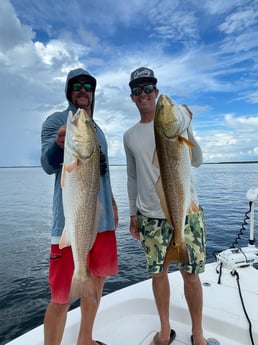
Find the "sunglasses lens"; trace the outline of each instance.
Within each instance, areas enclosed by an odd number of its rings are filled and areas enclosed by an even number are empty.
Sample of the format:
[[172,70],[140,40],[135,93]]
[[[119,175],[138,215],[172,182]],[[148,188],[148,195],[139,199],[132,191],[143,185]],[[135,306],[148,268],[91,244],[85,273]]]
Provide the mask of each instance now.
[[91,84],[85,83],[83,85],[84,89],[88,92],[92,92],[93,90],[93,88]]
[[139,96],[142,92],[142,88],[140,87],[134,87],[132,90],[132,94],[136,96]]
[[145,85],[143,88],[144,92],[147,94],[148,94],[154,91],[154,86],[152,85]]
[[72,86],[72,90],[75,91],[79,91],[81,89],[82,85],[79,83],[73,83]]
[[137,96],[141,95],[142,91],[143,91],[147,94],[148,94],[152,92],[156,89],[154,85],[150,84],[148,85],[140,86],[132,88],[132,95]]
[[72,86],[72,90],[75,91],[80,91],[82,87],[87,91],[85,92],[92,92],[93,90],[93,86],[90,84],[86,83],[82,84],[78,82],[79,83],[73,83]]

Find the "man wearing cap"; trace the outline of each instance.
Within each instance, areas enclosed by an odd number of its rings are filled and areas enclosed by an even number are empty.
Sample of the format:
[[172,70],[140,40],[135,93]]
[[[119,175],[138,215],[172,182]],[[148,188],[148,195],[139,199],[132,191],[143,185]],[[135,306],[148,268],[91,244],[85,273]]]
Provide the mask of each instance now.
[[[157,79],[151,69],[144,67],[140,67],[131,73],[129,85],[131,92],[131,98],[138,108],[140,115],[140,121],[124,133],[124,145],[127,163],[127,182],[130,212],[130,231],[133,237],[141,241],[146,257],[148,270],[152,275],[153,294],[160,320],[160,331],[156,333],[151,345],[170,345],[176,337],[176,332],[171,328],[169,316],[170,290],[168,275],[168,267],[164,267],[164,257],[173,232],[168,223],[161,207],[159,198],[155,189],[155,185],[160,173],[158,169],[152,164],[155,147],[154,124],[156,101],[159,91],[157,87]],[[193,345],[217,345],[212,339],[204,339],[202,325],[202,288],[198,274],[204,271],[205,259],[205,237],[206,233],[202,209],[199,205],[200,211],[186,217],[185,234],[185,239],[195,261],[191,265],[177,264],[184,280],[184,290],[192,322],[192,333],[190,338]],[[202,163],[202,151],[195,139],[190,127],[188,133],[189,138],[195,145],[192,151],[192,165],[198,168]],[[196,201],[198,202],[193,183],[192,189]],[[195,244],[192,240],[192,231],[194,231]],[[189,116],[193,115],[186,106]],[[196,245],[199,241],[200,245]]]
[[[48,174],[55,174],[55,183],[53,201],[53,222],[51,234],[51,242],[49,276],[49,281],[51,292],[51,300],[46,311],[44,321],[44,345],[61,345],[69,305],[68,303],[70,288],[74,267],[71,246],[59,250],[59,242],[64,226],[64,217],[62,201],[61,175],[64,152],[64,142],[66,130],[66,124],[69,110],[75,113],[78,108],[85,109],[89,115],[93,117],[96,84],[96,79],[84,69],[78,68],[68,73],[65,88],[65,94],[68,101],[68,106],[64,111],[52,113],[43,123],[41,135],[41,165]],[[100,158],[100,189],[98,197],[102,206],[102,212],[99,224],[97,236],[93,246],[88,255],[87,267],[95,284],[100,299],[106,277],[117,273],[118,269],[116,239],[115,232],[118,222],[118,213],[116,203],[113,197],[110,180],[107,143],[104,134],[98,125],[94,122],[95,128],[101,151]],[[102,342],[92,340],[92,333],[98,305],[85,297],[80,300],[81,314],[81,322],[77,345],[106,345]]]

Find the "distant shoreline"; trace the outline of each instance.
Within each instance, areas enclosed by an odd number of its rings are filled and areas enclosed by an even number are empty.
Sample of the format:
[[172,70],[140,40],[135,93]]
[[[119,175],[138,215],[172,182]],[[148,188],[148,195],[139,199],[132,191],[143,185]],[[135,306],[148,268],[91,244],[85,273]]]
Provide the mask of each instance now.
[[258,161],[240,161],[236,162],[238,161],[234,162],[234,161],[232,162],[212,162],[202,163],[205,164],[253,164],[258,163]]
[[[203,165],[218,164],[257,164],[258,162],[258,161],[234,161],[230,162],[209,162],[203,163]],[[42,167],[40,165],[32,166],[26,166],[20,165],[22,166],[0,166],[0,170],[2,168],[38,168]],[[126,166],[126,164],[110,164],[110,166]]]

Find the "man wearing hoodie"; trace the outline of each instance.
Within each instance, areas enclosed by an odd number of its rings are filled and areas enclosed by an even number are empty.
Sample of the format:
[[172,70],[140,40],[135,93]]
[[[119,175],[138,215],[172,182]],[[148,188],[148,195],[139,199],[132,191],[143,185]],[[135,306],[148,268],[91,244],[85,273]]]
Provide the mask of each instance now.
[[[76,112],[78,108],[85,109],[88,114],[93,117],[96,84],[96,79],[84,69],[78,68],[68,72],[65,88],[65,94],[68,101],[68,106],[64,111],[52,113],[43,123],[41,135],[41,164],[46,174],[55,174],[55,182],[53,200],[53,222],[51,234],[51,243],[49,273],[49,281],[51,292],[51,300],[46,311],[44,321],[44,345],[60,345],[65,327],[66,319],[69,308],[68,299],[74,267],[71,246],[59,250],[59,241],[65,225],[62,200],[61,176],[64,153],[64,142],[66,130],[66,124],[69,111]],[[94,122],[96,132],[100,147],[100,174],[101,178],[99,195],[99,199],[103,208],[95,242],[88,256],[87,267],[97,288],[98,294],[100,299],[105,281],[105,277],[118,273],[117,252],[115,230],[118,223],[118,213],[117,206],[112,193],[108,162],[108,153],[107,144],[104,134],[98,125]],[[80,301],[81,313],[81,322],[77,345],[106,345],[102,342],[93,340],[92,333],[98,305],[83,297]]]

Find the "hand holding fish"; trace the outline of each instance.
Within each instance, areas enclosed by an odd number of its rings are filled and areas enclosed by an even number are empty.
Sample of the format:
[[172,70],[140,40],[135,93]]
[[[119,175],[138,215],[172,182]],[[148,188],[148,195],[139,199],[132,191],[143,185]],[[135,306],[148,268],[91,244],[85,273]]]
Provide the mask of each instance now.
[[64,148],[65,137],[66,133],[66,124],[62,126],[61,126],[58,131],[57,134],[56,141],[57,145],[61,147],[62,148]]
[[192,119],[192,115],[193,115],[192,111],[190,110],[186,104],[182,104],[182,106],[184,106],[188,112],[191,119]]
[[138,240],[140,240],[140,236],[138,226],[137,220],[137,216],[131,216],[130,219],[130,232],[133,237],[134,238]]

